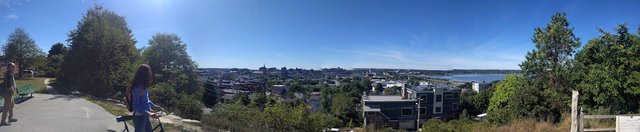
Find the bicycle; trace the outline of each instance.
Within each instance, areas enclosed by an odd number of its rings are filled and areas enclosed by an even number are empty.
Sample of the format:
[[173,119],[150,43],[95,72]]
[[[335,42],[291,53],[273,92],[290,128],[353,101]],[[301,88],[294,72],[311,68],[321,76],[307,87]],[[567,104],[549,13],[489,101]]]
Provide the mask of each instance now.
[[[123,122],[125,126],[124,130],[121,132],[129,132],[128,126],[126,122],[126,121],[131,120],[132,120],[134,116],[132,115],[127,115],[123,116],[117,116],[116,119],[117,122]],[[164,108],[158,107],[160,108],[159,112],[156,112],[157,117],[158,125],[153,128],[152,131],[152,132],[159,128],[160,128],[160,132],[164,132],[164,127],[163,129],[162,122],[161,123],[160,118],[164,112]]]

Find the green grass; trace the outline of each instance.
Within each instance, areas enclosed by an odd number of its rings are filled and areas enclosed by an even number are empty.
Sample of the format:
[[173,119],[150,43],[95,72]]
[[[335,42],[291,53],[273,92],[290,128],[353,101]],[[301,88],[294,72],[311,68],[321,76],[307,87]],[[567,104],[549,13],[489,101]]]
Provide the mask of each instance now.
[[45,79],[48,79],[46,78],[25,78],[23,79],[16,79],[16,83],[17,87],[19,87],[27,84],[31,84],[35,90],[33,90],[37,93],[42,93],[46,92],[46,86],[44,82]]

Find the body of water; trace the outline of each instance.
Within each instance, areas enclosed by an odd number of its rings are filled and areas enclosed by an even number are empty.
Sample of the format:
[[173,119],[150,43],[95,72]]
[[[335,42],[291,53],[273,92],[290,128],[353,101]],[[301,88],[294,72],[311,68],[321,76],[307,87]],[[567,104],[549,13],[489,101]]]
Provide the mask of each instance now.
[[426,77],[435,78],[451,80],[460,81],[476,81],[481,82],[483,81],[488,83],[489,82],[495,81],[498,80],[503,80],[506,74],[457,74],[456,75],[452,75],[432,76],[423,76]]

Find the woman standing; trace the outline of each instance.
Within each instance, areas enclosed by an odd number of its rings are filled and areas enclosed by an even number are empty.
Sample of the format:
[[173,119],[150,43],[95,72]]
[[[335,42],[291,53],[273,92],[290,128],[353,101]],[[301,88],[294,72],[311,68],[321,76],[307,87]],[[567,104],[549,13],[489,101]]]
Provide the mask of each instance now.
[[9,117],[8,121],[10,122],[14,122],[18,120],[13,118],[13,108],[15,104],[14,103],[13,97],[16,92],[16,86],[15,79],[13,74],[15,73],[16,69],[16,67],[14,63],[9,63],[6,67],[6,71],[4,77],[4,86],[1,87],[3,91],[1,92],[4,99],[4,106],[1,120],[0,125],[4,126],[7,125],[11,125],[6,122],[7,117],[7,113]]
[[152,129],[151,123],[149,117],[157,118],[156,114],[151,111],[151,106],[156,106],[148,99],[148,88],[150,87],[152,80],[152,73],[150,69],[149,65],[143,64],[138,67],[137,71],[134,76],[133,80],[128,84],[127,91],[129,99],[132,99],[133,110],[134,116],[133,120],[135,129],[136,132],[150,132]]

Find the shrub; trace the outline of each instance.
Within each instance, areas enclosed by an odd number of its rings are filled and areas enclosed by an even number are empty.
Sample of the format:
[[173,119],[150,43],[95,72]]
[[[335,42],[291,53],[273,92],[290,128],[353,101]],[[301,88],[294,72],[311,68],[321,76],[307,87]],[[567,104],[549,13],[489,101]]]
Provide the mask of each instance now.
[[183,118],[191,119],[200,120],[202,115],[202,109],[204,108],[204,104],[201,102],[188,95],[182,94],[180,94],[175,102],[174,109],[176,109],[177,115],[181,116]]

